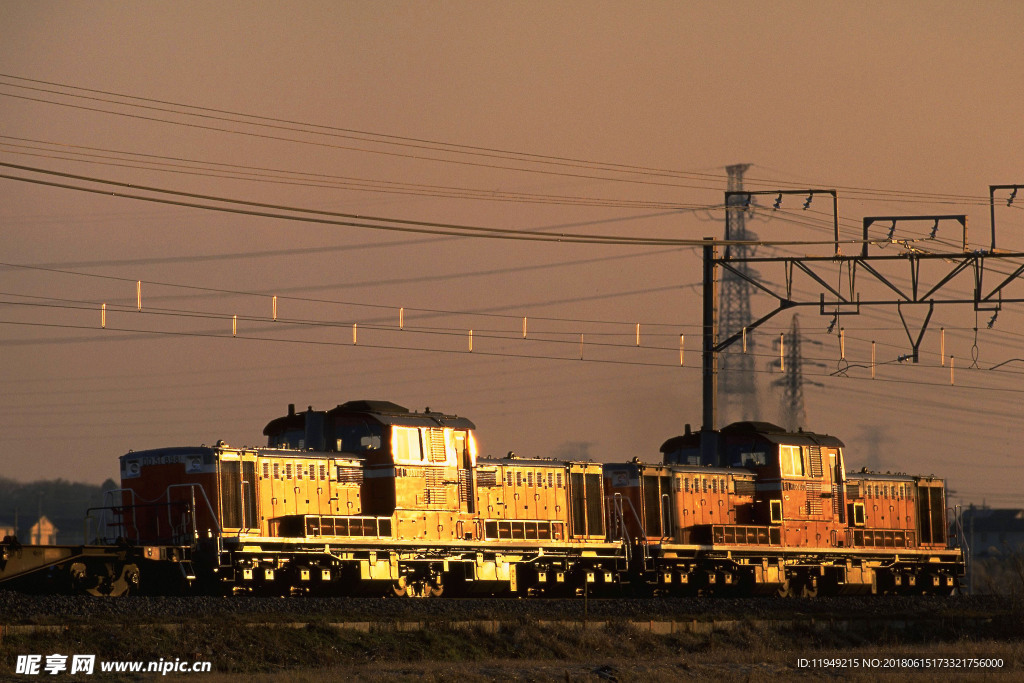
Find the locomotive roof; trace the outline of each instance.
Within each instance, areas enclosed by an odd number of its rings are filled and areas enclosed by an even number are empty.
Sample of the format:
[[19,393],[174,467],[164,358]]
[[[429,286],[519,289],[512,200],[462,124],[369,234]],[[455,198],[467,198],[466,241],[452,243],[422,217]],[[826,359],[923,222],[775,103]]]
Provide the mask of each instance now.
[[780,426],[765,422],[746,421],[733,423],[721,429],[723,435],[736,436],[748,435],[762,438],[772,443],[787,445],[813,445],[837,448],[842,448],[846,445],[837,438],[829,435],[803,431],[789,432]]
[[466,418],[434,411],[428,408],[422,413],[418,412],[410,412],[407,408],[388,401],[364,400],[356,400],[341,404],[329,411],[328,415],[334,416],[348,414],[364,414],[385,425],[424,426],[430,427],[439,426],[466,429],[475,429],[475,424]]
[[477,465],[496,465],[532,467],[563,467],[569,464],[598,465],[602,464],[590,461],[562,460],[547,458],[537,458],[514,456],[512,457],[497,458],[491,457],[477,459]]
[[221,442],[214,446],[188,446],[168,447],[136,451],[129,451],[119,459],[154,458],[171,458],[182,455],[198,455],[211,456],[218,452],[241,453],[255,454],[263,456],[298,458],[310,458],[338,460],[363,461],[365,456],[358,454],[334,452],[265,447],[233,447]]
[[635,461],[626,463],[607,463],[603,465],[607,470],[636,468],[647,470],[654,469],[662,469],[673,473],[682,474],[721,475],[754,475],[753,471],[744,468],[723,466],[719,467],[698,464],[694,465],[677,463],[667,464],[656,462]]
[[[838,438],[828,435],[802,431],[792,432],[772,423],[756,421],[740,421],[723,427],[720,432],[723,436],[759,438],[774,444],[820,446],[836,448],[844,448],[845,444]],[[701,443],[701,432],[687,432],[686,434],[671,437],[662,444],[659,450],[663,453],[668,453],[673,451],[699,448]]]
[[[475,429],[474,423],[463,417],[427,410],[423,413],[410,411],[406,408],[393,402],[377,400],[354,400],[341,404],[325,413],[333,417],[344,415],[362,415],[370,418],[381,424],[388,425],[420,426],[433,427],[439,426],[460,429]],[[289,414],[270,421],[263,430],[263,435],[279,434],[292,429],[303,429],[305,425],[305,416],[308,411],[294,412],[293,405],[289,405]]]
[[171,457],[181,455],[211,454],[217,450],[219,450],[219,446],[203,446],[189,446],[167,447],[137,451],[133,450],[121,456],[120,459],[132,458]]
[[928,477],[918,477],[905,473],[886,473],[858,471],[847,472],[847,481],[859,480],[872,481],[913,481],[918,478],[930,478]]
[[259,455],[265,457],[290,458],[302,458],[319,459],[342,460],[363,462],[367,459],[364,454],[334,451],[320,451],[309,449],[303,450],[287,448],[263,447],[261,446],[250,450],[254,451]]

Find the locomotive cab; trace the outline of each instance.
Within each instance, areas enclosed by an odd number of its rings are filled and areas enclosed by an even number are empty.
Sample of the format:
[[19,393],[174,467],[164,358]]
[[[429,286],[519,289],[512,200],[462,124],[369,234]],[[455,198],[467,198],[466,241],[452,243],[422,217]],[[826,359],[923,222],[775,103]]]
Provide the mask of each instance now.
[[309,410],[297,413],[290,404],[288,414],[269,422],[264,430],[270,446],[290,447],[305,446],[360,459],[362,464],[361,514],[375,518],[394,518],[395,536],[432,540],[447,540],[474,536],[475,527],[470,520],[475,511],[475,470],[477,454],[473,423],[467,419],[434,411],[414,412],[389,401],[361,400],[347,402],[327,411]]
[[[830,436],[800,431],[793,433],[767,422],[736,422],[716,432],[690,432],[666,441],[661,448],[666,463],[682,468],[688,467],[719,468],[730,473],[730,489],[736,489],[735,475],[746,472],[741,488],[746,490],[752,485],[745,480],[756,482],[749,503],[738,497],[733,524],[776,527],[780,530],[771,532],[772,537],[778,536],[783,544],[815,547],[844,545],[845,539],[844,526],[846,522],[845,481],[842,441]],[[730,520],[723,519],[719,524],[729,524]]]
[[793,433],[771,424],[739,422],[722,429],[723,450],[729,464],[746,466],[757,475],[758,483],[755,504],[756,514],[762,524],[780,525],[787,544],[815,547],[844,545],[845,539],[844,529],[846,514],[844,483],[843,442],[831,436],[800,431]]

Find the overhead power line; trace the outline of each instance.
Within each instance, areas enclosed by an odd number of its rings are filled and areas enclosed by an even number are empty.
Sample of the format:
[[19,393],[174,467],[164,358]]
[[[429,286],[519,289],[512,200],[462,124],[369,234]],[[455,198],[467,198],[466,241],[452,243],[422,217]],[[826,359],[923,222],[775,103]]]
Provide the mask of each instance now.
[[[302,144],[310,144],[360,152],[533,173],[542,173],[609,181],[697,189],[720,189],[726,180],[725,175],[620,163],[596,161],[572,157],[517,151],[485,146],[447,142],[319,124],[145,97],[7,74],[0,74],[7,82],[0,82],[0,86],[61,97],[219,122],[351,140],[356,142],[539,165],[546,168],[507,166],[448,158],[398,153],[362,147],[351,147],[207,125],[57,101],[0,91],[1,96],[90,111],[238,135],[246,135]],[[928,193],[827,184],[860,199],[874,198],[890,201],[919,200],[942,202],[985,204],[987,197],[941,193]],[[748,178],[749,182],[778,187],[796,188],[806,184],[767,178]],[[624,174],[616,176],[596,176],[552,170],[560,167]],[[647,180],[643,178],[672,178],[702,181],[703,185],[688,185]]]
[[[262,133],[182,121],[62,102],[0,92],[1,96],[94,112],[215,132],[348,151],[352,151],[391,157],[413,159],[459,165],[478,168],[487,168],[565,177],[688,189],[714,189],[707,185],[689,185],[681,183],[618,176],[600,175],[568,171],[505,165],[460,159],[405,153],[330,143],[322,141]],[[635,172],[642,175],[657,176],[666,174]],[[572,163],[546,162],[571,167]],[[435,151],[454,152],[459,151],[436,148]],[[172,112],[181,115],[196,115],[186,112]],[[596,169],[613,172],[616,170],[598,167]],[[580,166],[584,169],[596,167]],[[525,162],[525,159],[511,159]],[[311,131],[295,131],[308,133]]]
[[[835,241],[780,240],[749,242],[739,241],[680,239],[570,233],[547,233],[363,215],[273,204],[145,186],[9,163],[0,163],[0,167],[113,187],[226,204],[222,206],[170,199],[55,182],[8,174],[0,174],[0,178],[104,195],[199,209],[286,220],[380,230],[440,235],[551,242],[626,245],[701,246],[710,244],[813,245],[833,245]],[[840,244],[864,244],[864,239],[840,240]]]
[[[324,125],[142,97],[0,73],[1,78],[105,96],[90,97],[74,93],[23,85],[19,83],[0,83],[3,86],[70,97],[202,118],[282,129],[297,132],[313,133],[367,142],[462,154],[582,168],[587,168],[635,174],[657,175],[671,177],[724,181],[724,175],[684,171],[627,164],[593,161],[577,158],[515,151],[491,147],[436,141],[416,137],[379,133],[335,126]],[[7,96],[18,97],[7,93],[0,93]]]
[[[506,191],[374,179],[209,161],[75,145],[0,135],[0,140],[13,140],[17,142],[0,142],[0,149],[11,154],[138,170],[145,170],[198,177],[208,177],[295,186],[348,190],[399,195],[555,205],[619,208],[667,208],[698,211],[712,209],[706,205],[687,205],[676,202]],[[25,141],[33,144],[16,144]]]

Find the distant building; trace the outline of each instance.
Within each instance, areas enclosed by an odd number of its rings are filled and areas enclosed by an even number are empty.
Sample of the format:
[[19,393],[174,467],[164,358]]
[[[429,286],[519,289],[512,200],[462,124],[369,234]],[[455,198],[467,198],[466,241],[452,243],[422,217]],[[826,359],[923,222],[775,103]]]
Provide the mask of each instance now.
[[[19,537],[19,541],[24,544],[39,545],[56,545],[58,529],[44,514],[28,528],[27,534],[23,533]],[[15,524],[14,520],[4,519],[0,521],[0,540],[7,536],[18,536],[19,529],[24,529],[23,523]]]
[[44,514],[31,527],[29,533],[29,543],[33,545],[55,545],[58,529]]
[[999,556],[1024,553],[1024,509],[1003,509],[977,508],[972,506],[963,512],[962,521],[964,534],[973,557]]

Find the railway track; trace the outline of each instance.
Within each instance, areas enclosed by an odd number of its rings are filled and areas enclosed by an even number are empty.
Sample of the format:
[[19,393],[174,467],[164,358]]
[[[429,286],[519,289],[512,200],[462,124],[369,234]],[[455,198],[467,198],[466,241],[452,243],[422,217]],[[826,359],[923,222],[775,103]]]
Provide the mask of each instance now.
[[592,599],[482,599],[416,600],[385,598],[162,597],[129,596],[114,600],[80,596],[39,596],[0,591],[0,624],[93,623],[99,621],[122,623],[173,623],[181,620],[212,621],[305,623],[311,621],[331,623],[446,623],[466,621],[491,621],[508,622],[532,620],[578,623],[586,621],[689,622],[771,620],[797,621],[896,620],[986,619],[994,616],[1020,614],[1023,608],[997,596],[918,597],[878,596],[804,599],[764,598],[683,598],[600,600]]

